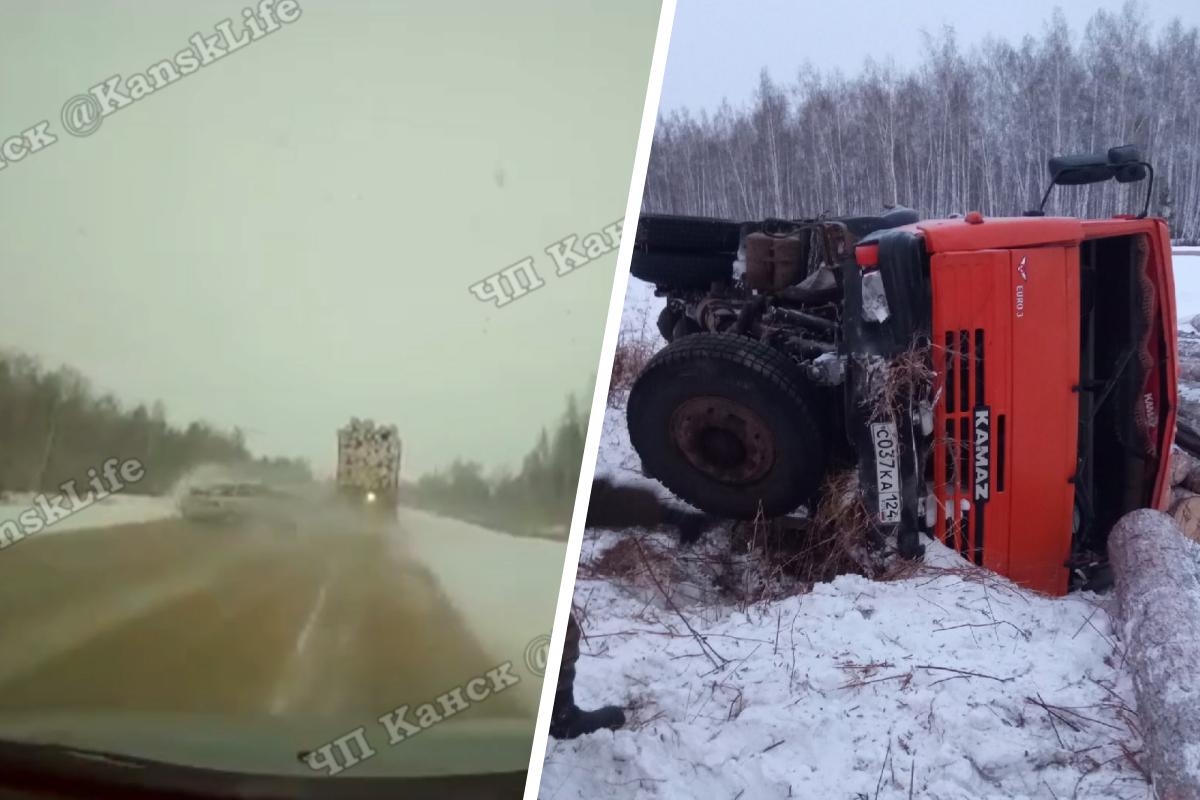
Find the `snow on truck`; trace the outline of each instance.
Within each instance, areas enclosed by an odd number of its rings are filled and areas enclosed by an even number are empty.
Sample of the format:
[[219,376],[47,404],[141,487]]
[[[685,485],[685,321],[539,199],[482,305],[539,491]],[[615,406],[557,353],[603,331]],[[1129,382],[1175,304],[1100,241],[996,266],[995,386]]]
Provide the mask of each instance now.
[[[874,216],[745,222],[647,214],[640,218],[631,270],[667,300],[657,325],[669,344],[651,359],[631,389],[627,405],[629,434],[647,473],[695,507],[729,518],[783,515],[814,501],[826,473],[854,469],[876,542],[893,539],[902,557],[920,556],[922,533],[943,542],[969,560],[1033,589],[1057,595],[1079,587],[1101,588],[1109,578],[1105,544],[1111,527],[1128,510],[1167,505],[1176,409],[1175,303],[1168,227],[1148,213],[1154,171],[1133,146],[1122,146],[1097,155],[1057,157],[1049,160],[1050,182],[1039,208],[1020,217],[986,218],[974,211],[963,218],[924,220],[905,208]],[[1104,182],[1135,183],[1150,179],[1142,213],[1098,220],[1048,216],[1043,212],[1053,187]]]
[[373,421],[352,418],[349,424],[338,431],[338,457],[336,479],[339,492],[343,498],[357,504],[389,514],[396,510],[401,452],[401,443],[396,426],[376,426]]

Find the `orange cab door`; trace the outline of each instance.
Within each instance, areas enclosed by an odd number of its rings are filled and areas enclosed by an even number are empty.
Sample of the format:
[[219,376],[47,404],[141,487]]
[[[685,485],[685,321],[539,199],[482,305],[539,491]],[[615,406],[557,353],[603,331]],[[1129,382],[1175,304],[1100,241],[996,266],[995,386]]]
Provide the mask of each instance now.
[[1078,247],[1050,246],[1026,249],[939,253],[931,261],[934,302],[933,336],[940,391],[935,419],[934,486],[939,502],[935,534],[974,563],[990,568],[1032,589],[1054,594],[1066,593],[1072,525],[1078,406],[1079,318]]

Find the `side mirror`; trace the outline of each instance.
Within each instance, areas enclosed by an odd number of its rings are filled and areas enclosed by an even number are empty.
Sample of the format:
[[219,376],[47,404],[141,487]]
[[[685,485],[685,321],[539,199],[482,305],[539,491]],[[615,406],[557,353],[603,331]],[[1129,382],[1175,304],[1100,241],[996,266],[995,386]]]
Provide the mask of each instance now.
[[1148,162],[1144,161],[1138,148],[1134,145],[1122,145],[1111,148],[1105,153],[1059,156],[1052,157],[1048,162],[1051,181],[1044,194],[1039,209],[1026,215],[1039,216],[1044,215],[1044,208],[1054,185],[1085,185],[1114,179],[1119,183],[1133,183],[1149,178],[1150,182],[1147,192],[1143,210],[1139,217],[1147,217],[1153,186],[1153,168]]
[[1141,154],[1136,145],[1122,145],[1110,148],[1107,153],[1107,159],[1109,163],[1114,164],[1138,163],[1143,161]]
[[1147,167],[1140,163],[1136,163],[1118,166],[1116,169],[1115,174],[1115,180],[1120,183],[1133,183],[1146,179],[1148,174]]
[[1104,154],[1057,156],[1050,159],[1048,164],[1052,185],[1081,185],[1104,182],[1113,178],[1115,169]]
[[1131,183],[1140,181],[1146,178],[1149,173],[1138,148],[1132,144],[1110,148],[1108,152],[1108,160],[1114,167],[1114,177],[1118,183]]

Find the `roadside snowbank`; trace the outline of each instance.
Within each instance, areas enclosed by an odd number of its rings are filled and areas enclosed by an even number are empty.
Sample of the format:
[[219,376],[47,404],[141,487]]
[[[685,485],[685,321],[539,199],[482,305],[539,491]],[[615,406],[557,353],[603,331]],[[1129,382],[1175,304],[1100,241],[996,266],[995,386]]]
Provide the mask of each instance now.
[[[96,502],[58,521],[36,534],[38,536],[118,525],[146,522],[178,515],[178,509],[172,497],[118,493]],[[21,513],[38,507],[32,493],[16,493],[7,496],[0,506],[0,523],[11,520],[16,521]]]
[[[509,535],[403,506],[399,509],[402,544],[437,577],[449,601],[454,605],[483,648],[500,662],[510,659],[523,682],[512,689],[532,716],[536,713],[542,677],[530,671],[526,661],[527,648],[541,637],[548,637],[551,630],[567,543]],[[544,650],[530,654],[531,659],[544,658]]]

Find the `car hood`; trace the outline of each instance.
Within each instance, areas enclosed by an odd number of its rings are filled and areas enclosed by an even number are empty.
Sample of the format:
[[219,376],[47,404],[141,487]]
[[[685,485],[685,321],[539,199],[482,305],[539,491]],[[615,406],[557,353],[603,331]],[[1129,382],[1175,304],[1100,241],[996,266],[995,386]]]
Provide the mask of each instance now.
[[533,718],[451,718],[390,746],[386,728],[377,720],[385,710],[373,716],[237,718],[191,714],[109,713],[85,713],[69,712],[0,716],[0,742],[55,746],[66,749],[143,759],[178,766],[275,777],[315,778],[325,773],[311,769],[298,754],[313,751],[361,727],[363,735],[376,754],[340,774],[355,777],[407,778],[489,774],[522,771],[527,768],[534,725]]

